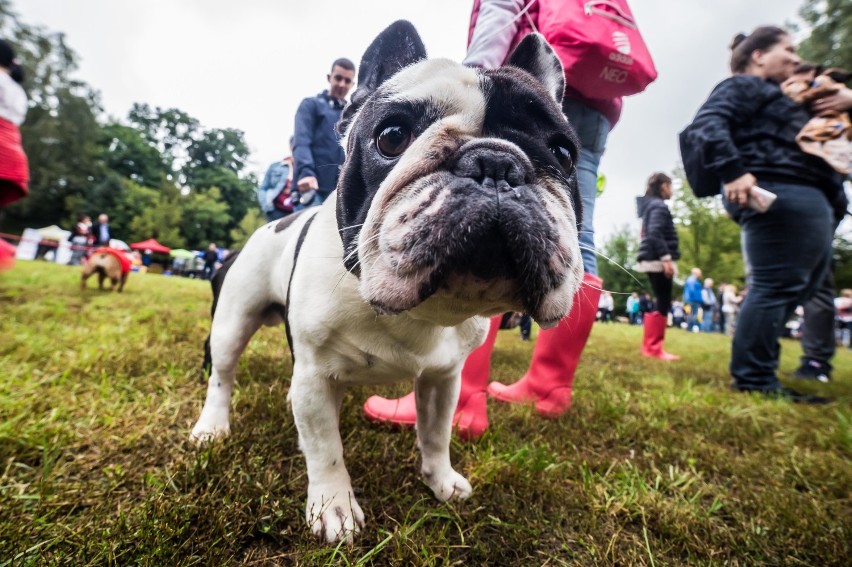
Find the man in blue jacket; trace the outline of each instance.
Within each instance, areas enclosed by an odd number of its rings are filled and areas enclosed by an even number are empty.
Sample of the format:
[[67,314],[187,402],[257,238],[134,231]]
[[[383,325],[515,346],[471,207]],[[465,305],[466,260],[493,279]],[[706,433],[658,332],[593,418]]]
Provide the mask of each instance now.
[[703,285],[701,281],[702,272],[699,268],[695,267],[691,269],[691,274],[687,279],[684,286],[684,303],[688,304],[690,308],[690,312],[688,322],[688,329],[697,331],[699,328],[699,324],[697,320],[698,314],[703,305],[702,297]]
[[331,71],[327,76],[330,88],[315,96],[304,99],[297,110],[295,121],[295,138],[293,154],[295,163],[295,178],[300,197],[296,210],[321,204],[336,187],[340,168],[344,160],[344,152],[339,142],[339,137],[334,128],[345,105],[345,99],[353,85],[355,74],[355,66],[349,59],[341,58],[334,61]]

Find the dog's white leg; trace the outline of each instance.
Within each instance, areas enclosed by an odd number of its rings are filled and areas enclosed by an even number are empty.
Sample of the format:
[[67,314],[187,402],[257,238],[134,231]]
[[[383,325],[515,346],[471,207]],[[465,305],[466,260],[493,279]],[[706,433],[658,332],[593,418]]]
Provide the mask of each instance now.
[[458,401],[461,380],[460,373],[453,377],[422,377],[415,382],[415,396],[417,415],[417,426],[418,444],[421,452],[422,462],[421,472],[425,481],[439,500],[444,501],[452,499],[465,499],[472,493],[472,487],[466,479],[451,467],[449,449],[453,415]]
[[191,433],[190,439],[199,443],[230,434],[229,417],[230,401],[235,378],[237,363],[249,340],[261,325],[262,320],[259,316],[247,314],[240,316],[230,313],[217,313],[214,318],[211,330],[210,343],[212,362],[212,371],[208,382],[207,395],[201,414]]
[[300,447],[305,456],[309,481],[306,508],[306,519],[314,534],[329,543],[340,540],[350,541],[364,524],[364,515],[354,496],[349,475],[344,463],[342,442],[339,430],[339,410],[343,395],[343,387],[331,378],[323,375],[315,368],[297,361],[288,398],[291,402],[296,426],[298,430]]

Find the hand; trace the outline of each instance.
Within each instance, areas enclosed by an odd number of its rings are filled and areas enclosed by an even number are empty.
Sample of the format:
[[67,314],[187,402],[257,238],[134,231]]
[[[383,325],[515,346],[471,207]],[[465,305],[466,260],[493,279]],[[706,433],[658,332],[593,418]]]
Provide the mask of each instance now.
[[835,112],[847,111],[852,109],[852,89],[844,86],[837,93],[818,99],[810,106],[813,113],[819,116]]
[[316,178],[312,176],[308,176],[298,180],[297,185],[299,190],[301,191],[318,190],[318,183]]
[[674,274],[674,269],[673,264],[671,260],[663,260],[663,266],[664,274],[667,279],[672,279]]
[[726,199],[731,202],[743,207],[747,205],[752,187],[756,185],[756,179],[751,173],[747,173],[733,181],[724,184],[724,191]]

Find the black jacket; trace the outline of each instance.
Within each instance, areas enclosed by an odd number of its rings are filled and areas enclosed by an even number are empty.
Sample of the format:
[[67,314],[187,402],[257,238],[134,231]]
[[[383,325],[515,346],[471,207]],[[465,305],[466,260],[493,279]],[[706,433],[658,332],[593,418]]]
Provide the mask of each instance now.
[[672,260],[680,259],[678,238],[670,211],[662,199],[654,196],[644,196],[636,198],[638,215],[642,220],[642,237],[637,258],[640,261],[651,261],[660,260],[663,256],[670,255]]
[[737,75],[723,81],[716,86],[684,134],[687,143],[700,151],[705,167],[716,173],[723,183],[730,182],[747,173],[751,173],[760,181],[765,180],[807,185],[821,188],[831,202],[841,186],[843,180],[823,159],[802,152],[794,139],[810,117],[806,109],[784,95],[776,82],[749,75]]

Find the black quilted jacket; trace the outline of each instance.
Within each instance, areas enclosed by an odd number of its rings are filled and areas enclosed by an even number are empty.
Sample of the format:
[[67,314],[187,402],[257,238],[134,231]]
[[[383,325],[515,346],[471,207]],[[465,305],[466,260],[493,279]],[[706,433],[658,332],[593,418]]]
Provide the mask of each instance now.
[[651,261],[658,260],[667,255],[671,255],[672,261],[680,258],[678,238],[670,211],[662,199],[652,196],[645,196],[636,198],[638,215],[642,220],[642,235],[637,260],[642,261]]
[[759,181],[767,180],[815,186],[823,190],[831,201],[842,185],[842,178],[822,159],[802,152],[794,139],[809,118],[807,110],[784,95],[777,83],[748,75],[738,75],[724,80],[716,86],[687,130],[690,143],[700,149],[706,167],[716,172],[724,183],[732,181],[746,173],[752,173]]

